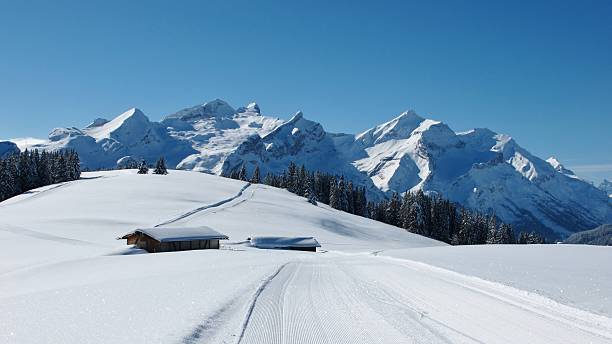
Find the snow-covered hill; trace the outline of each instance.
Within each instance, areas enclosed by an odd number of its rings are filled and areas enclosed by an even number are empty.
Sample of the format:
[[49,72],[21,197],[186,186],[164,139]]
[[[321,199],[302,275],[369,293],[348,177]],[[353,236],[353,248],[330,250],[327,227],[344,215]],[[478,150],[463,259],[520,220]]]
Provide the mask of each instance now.
[[[364,343],[454,342],[605,343],[612,341],[612,305],[607,294],[612,287],[612,275],[605,265],[592,263],[612,260],[612,249],[563,245],[453,247],[371,220],[340,212],[323,205],[316,206],[284,190],[199,173],[171,170],[169,175],[139,175],[133,170],[85,173],[81,180],[37,189],[0,203],[0,239],[4,244],[0,254],[0,342],[7,343]],[[140,254],[115,238],[138,227],[147,227],[162,223],[171,228],[207,225],[231,237],[220,249],[149,254]],[[256,249],[245,244],[247,236],[315,236],[322,246],[318,253]]]
[[485,129],[476,129],[457,134],[444,123],[419,116],[413,111],[407,111],[393,119],[357,135],[327,133],[321,124],[308,120],[300,111],[287,121],[262,115],[259,106],[255,103],[236,109],[218,99],[171,114],[159,123],[150,121],[140,110],[132,109],[112,120],[97,119],[85,129],[69,128],[52,130],[47,142],[30,147],[44,149],[74,148],[78,151],[85,167],[92,169],[115,167],[120,159],[145,159],[152,162],[163,154],[171,165],[183,169],[219,174],[226,173],[245,164],[250,171],[259,165],[263,172],[281,173],[291,161],[306,165],[307,169],[343,174],[355,182],[368,187],[370,199],[380,199],[392,193],[420,189],[436,193],[470,208],[498,215],[503,221],[515,224],[515,230],[536,230],[552,238],[562,237],[612,221],[612,204],[606,194],[578,177],[554,158],[543,160],[531,154],[508,136]]

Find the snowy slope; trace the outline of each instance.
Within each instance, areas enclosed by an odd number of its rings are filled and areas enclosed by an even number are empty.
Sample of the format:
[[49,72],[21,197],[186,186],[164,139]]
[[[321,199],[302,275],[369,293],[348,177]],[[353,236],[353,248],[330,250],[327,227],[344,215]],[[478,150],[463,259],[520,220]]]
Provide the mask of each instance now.
[[612,318],[612,298],[609,293],[612,288],[612,274],[607,264],[601,263],[609,260],[612,254],[612,247],[592,247],[576,245],[483,245],[481,246],[455,246],[440,248],[387,250],[378,254],[382,256],[414,260],[438,267],[500,283],[531,292],[540,294],[562,303],[594,312]]
[[281,173],[292,160],[311,169],[344,175],[354,182],[367,187],[370,199],[378,200],[397,192],[422,190],[434,193],[473,209],[488,213],[494,213],[504,221],[514,224],[517,230],[536,230],[552,239],[563,238],[574,232],[589,229],[612,221],[612,203],[609,196],[568,170],[554,156],[545,161],[533,155],[507,135],[480,128],[460,133],[455,132],[442,122],[424,118],[412,111],[407,111],[393,119],[357,135],[328,133],[321,124],[308,120],[300,111],[287,121],[262,115],[259,106],[255,103],[236,109],[221,100],[217,99],[170,114],[160,123],[149,121],[140,110],[132,109],[111,120],[97,118],[87,128],[60,128],[52,131],[47,142],[29,146],[44,149],[74,148],[78,151],[85,168],[111,168],[128,160],[144,158],[151,162],[164,155],[172,167],[221,175],[246,164],[249,172],[259,165],[264,175],[268,172]]
[[[138,175],[132,170],[86,173],[83,180],[45,187],[0,203],[0,239],[6,244],[0,255],[0,343],[319,343],[497,342],[502,343],[604,343],[612,341],[612,305],[604,299],[612,281],[611,272],[593,261],[610,261],[612,251],[564,245],[563,252],[554,250],[555,246],[474,247],[459,253],[455,248],[393,227],[331,209],[324,205],[316,206],[283,190],[197,173],[171,170],[168,176]],[[221,249],[150,254],[126,249],[125,242],[114,238],[136,227],[146,227],[162,223],[170,227],[207,225],[231,237]],[[247,236],[313,236],[323,245],[318,253],[256,249],[244,243]],[[546,259],[518,259],[527,250]],[[545,298],[565,287],[564,297]],[[486,260],[495,258],[494,264],[488,271]],[[456,264],[446,267],[442,262],[454,260]],[[501,267],[506,270],[489,273]]]

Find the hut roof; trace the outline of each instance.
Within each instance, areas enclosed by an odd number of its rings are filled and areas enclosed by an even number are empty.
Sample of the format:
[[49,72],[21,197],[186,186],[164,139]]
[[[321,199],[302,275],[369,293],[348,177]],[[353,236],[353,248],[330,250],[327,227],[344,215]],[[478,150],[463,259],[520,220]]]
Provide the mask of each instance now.
[[251,245],[260,248],[276,248],[299,247],[322,247],[315,238],[311,237],[283,237],[263,236],[258,237],[251,237]]
[[229,237],[205,226],[198,227],[179,227],[175,228],[165,227],[143,228],[138,229],[121,237],[123,239],[132,234],[140,232],[153,238],[160,242],[173,242],[180,241],[203,240],[227,240]]

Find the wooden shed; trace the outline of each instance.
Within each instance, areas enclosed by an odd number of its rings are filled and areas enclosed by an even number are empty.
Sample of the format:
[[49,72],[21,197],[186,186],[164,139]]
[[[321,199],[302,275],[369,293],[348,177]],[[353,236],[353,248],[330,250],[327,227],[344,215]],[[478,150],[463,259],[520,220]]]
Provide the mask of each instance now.
[[259,236],[250,238],[251,246],[264,249],[278,249],[295,250],[316,252],[317,247],[322,247],[314,237],[285,237],[263,236]]
[[225,235],[220,233],[208,227],[203,226],[201,227],[186,227],[178,228],[161,227],[137,229],[117,239],[126,239],[128,245],[134,245],[149,252],[163,252],[206,249],[219,249],[220,245],[218,240],[225,240],[230,239]]

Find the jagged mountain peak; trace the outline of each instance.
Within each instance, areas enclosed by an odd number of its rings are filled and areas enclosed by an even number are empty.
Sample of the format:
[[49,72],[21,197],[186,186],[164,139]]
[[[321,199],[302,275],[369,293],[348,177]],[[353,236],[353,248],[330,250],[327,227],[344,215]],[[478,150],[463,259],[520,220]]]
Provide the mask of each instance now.
[[424,118],[417,114],[415,110],[411,109],[410,109],[401,113],[400,115],[390,121],[397,121],[395,122],[404,121],[422,121]]
[[406,139],[411,135],[412,131],[419,127],[419,126],[425,119],[417,114],[414,110],[409,110],[402,113],[398,116],[389,121],[367,130],[364,132],[356,136],[356,140],[361,142],[365,145],[375,144],[394,139]]
[[220,99],[216,99],[208,102],[181,110],[173,114],[166,116],[165,119],[179,119],[184,121],[193,122],[203,119],[213,117],[226,117],[235,114],[237,111],[226,102]]
[[556,157],[552,156],[545,160],[558,172],[568,175],[575,176],[575,173],[569,169],[568,169],[562,164],[559,161]]
[[305,119],[302,111],[298,111],[292,116],[291,120],[284,122],[264,137],[268,139],[275,137],[285,141],[288,137],[292,137],[290,140],[292,143],[295,137],[303,137],[308,136],[315,140],[322,140],[327,134],[320,123]]
[[116,132],[122,128],[134,131],[140,131],[151,123],[143,111],[137,108],[131,108],[113,119],[101,125],[87,128],[82,131],[97,140],[110,137]]
[[301,111],[297,111],[287,123],[291,123],[294,124],[303,119],[304,117],[303,112]]
[[256,102],[252,102],[247,105],[243,107],[238,108],[236,111],[238,113],[248,113],[261,114],[261,111],[259,106]]

